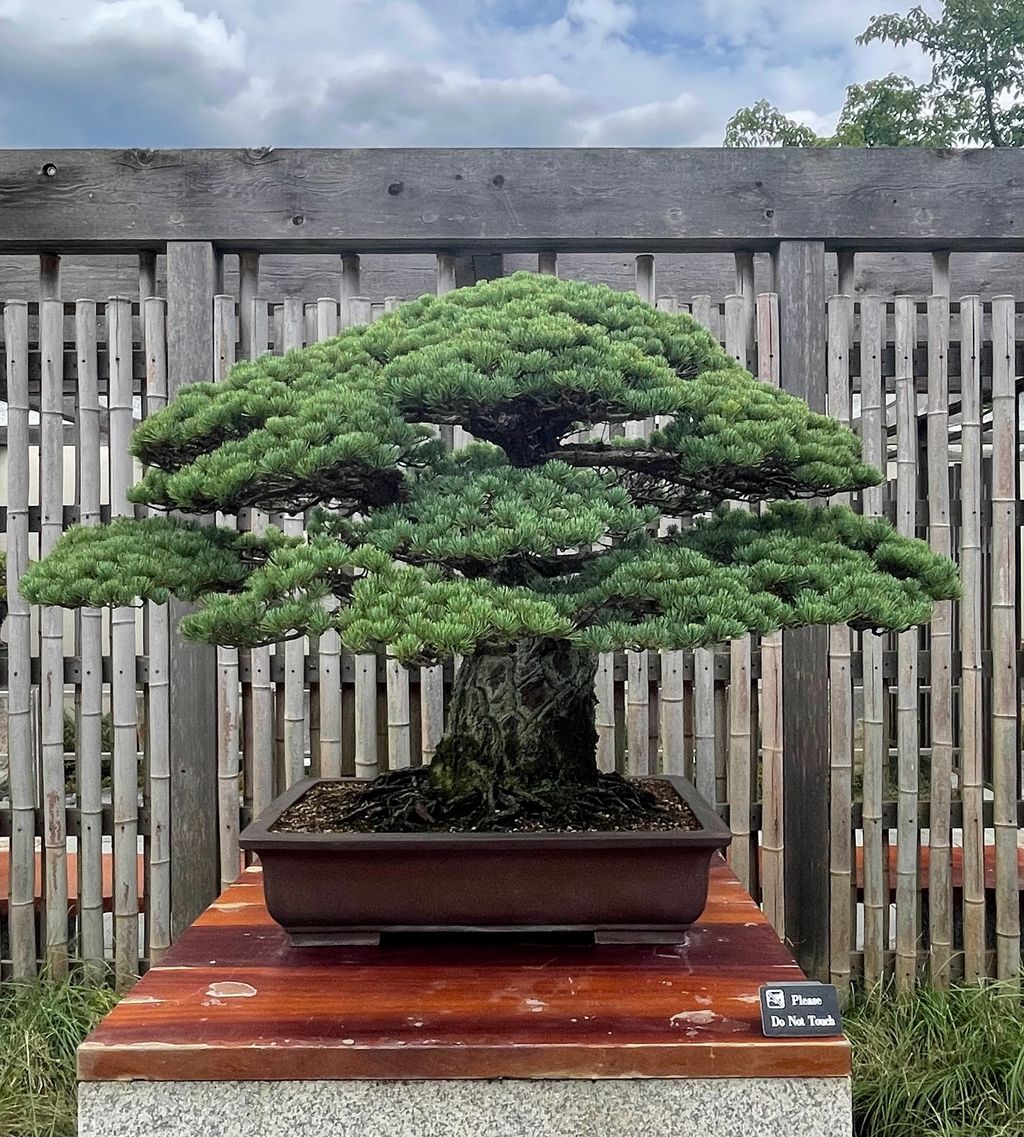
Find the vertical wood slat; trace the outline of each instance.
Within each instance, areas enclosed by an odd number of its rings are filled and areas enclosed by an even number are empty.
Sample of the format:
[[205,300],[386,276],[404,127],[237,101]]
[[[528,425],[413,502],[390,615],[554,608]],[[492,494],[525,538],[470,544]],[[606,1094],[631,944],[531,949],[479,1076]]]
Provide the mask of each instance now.
[[[63,731],[64,698],[63,609],[43,606],[40,612],[40,745],[43,816],[43,940],[44,958],[49,974],[59,977],[68,973],[68,899]],[[41,369],[39,472],[41,517],[40,532],[40,556],[46,556],[53,550],[63,530],[63,484],[64,480],[62,403],[64,368],[63,305],[59,299],[40,299],[39,326]]]
[[[283,646],[284,674],[283,708],[285,789],[305,776],[306,695],[305,678],[305,639],[301,637],[288,640]],[[305,319],[303,301],[296,297],[289,297],[284,302],[282,348],[285,353],[302,348],[305,335]],[[284,514],[281,523],[283,532],[290,536],[301,536],[303,532],[303,519],[301,515]]]
[[[375,653],[359,653],[354,656],[355,674],[355,774],[361,778],[375,778],[381,769],[378,752],[377,684],[378,680],[377,657]],[[364,297],[351,297],[349,304],[349,315],[352,325],[358,326],[370,324],[372,317],[371,301]]]
[[19,593],[19,583],[29,564],[29,512],[30,478],[28,352],[28,309],[25,301],[8,301],[4,308],[8,418],[6,589],[8,601],[7,633],[8,645],[8,740],[11,822],[8,924],[13,977],[29,978],[37,972],[35,913],[35,867],[36,743],[32,728],[31,652],[31,606]]
[[[170,707],[172,904],[172,934],[180,934],[214,898],[218,892],[216,709],[216,651],[211,646],[187,642],[175,634],[170,643],[168,668]],[[216,262],[212,243],[204,241],[170,241],[166,242],[168,390],[169,398],[187,383],[210,378],[213,365],[213,297],[216,293]],[[170,626],[177,627],[182,617],[192,611],[192,606],[172,599],[169,611]]]
[[[759,717],[761,731],[762,807],[762,863],[761,868],[762,902],[766,916],[780,937],[785,935],[783,778],[783,697],[782,680],[783,640],[781,630],[761,638],[761,679]],[[773,293],[758,295],[756,303],[758,359],[758,379],[777,388],[780,384],[778,301]]]
[[[889,904],[889,877],[885,837],[882,825],[883,782],[887,746],[884,716],[883,640],[880,634],[863,632],[861,638],[863,701],[862,732],[864,923],[864,977],[868,988],[877,985],[885,974],[886,929]],[[884,343],[885,313],[880,298],[866,295],[860,302],[861,415],[860,420],[863,459],[866,463],[884,472],[887,464],[884,391],[882,376],[882,352]],[[862,492],[861,511],[865,517],[882,517],[885,485],[866,487]]]
[[[729,803],[729,815],[733,838],[729,851],[730,864],[748,893],[754,886],[755,870],[750,818],[753,768],[753,747],[751,705],[752,637],[748,635],[732,640],[729,645],[730,666],[727,709],[727,753],[728,771],[726,799]],[[746,368],[753,334],[751,319],[753,315],[753,259],[748,262],[742,261],[742,269],[749,269],[749,279],[745,282],[751,290],[749,297],[737,294],[728,296],[725,301],[725,351]],[[734,501],[731,508],[749,513],[749,506]]]
[[[102,766],[102,642],[103,614],[99,608],[82,608],[76,615],[77,646],[81,675],[76,694],[76,784],[79,827],[78,838],[79,954],[88,975],[95,980],[103,977],[105,952],[103,899]],[[80,524],[94,526],[100,522],[101,486],[101,440],[97,356],[97,304],[91,300],[78,300],[75,309],[75,339],[77,363],[77,415],[76,482]]]
[[[715,654],[713,647],[703,647],[694,650],[694,781],[699,793],[709,802],[715,803],[717,794],[716,775],[716,726],[714,674]],[[713,307],[709,295],[693,296],[691,310],[694,318],[719,340],[718,313]]]
[[984,777],[982,628],[983,624],[982,466],[981,387],[981,353],[983,334],[983,315],[980,296],[967,296],[960,300],[961,333],[961,505],[960,566],[963,594],[960,604],[961,693],[960,779],[963,814],[963,912],[965,981],[975,984],[985,976],[985,926],[986,908],[984,866],[983,790]]
[[[248,789],[252,813],[255,818],[265,811],[274,795],[275,688],[271,675],[271,651],[269,647],[258,647],[250,652],[250,683],[251,723],[248,730],[251,748],[249,759],[251,774],[251,785]],[[252,359],[267,353],[269,341],[269,308],[266,299],[256,296],[252,303]],[[267,515],[254,509],[250,514],[250,526],[257,532],[266,525]]]
[[[919,928],[917,883],[919,854],[918,801],[920,739],[918,713],[918,630],[913,628],[898,635],[897,730],[898,774],[897,800],[896,933],[895,981],[900,990],[911,990],[916,979]],[[916,339],[916,308],[911,297],[897,297],[895,304],[895,381],[897,437],[897,530],[905,537],[915,537],[918,467],[917,408],[913,356]]]
[[[239,679],[239,654],[236,648],[217,646],[217,726],[220,875],[221,888],[225,888],[235,880],[241,868],[239,842],[241,705]],[[221,294],[214,298],[214,382],[224,382],[235,362],[237,325],[234,296]],[[229,519],[217,517],[222,525],[230,524]]]
[[992,524],[991,547],[991,632],[992,680],[991,735],[993,810],[995,838],[995,921],[997,978],[1018,978],[1021,968],[1021,944],[1017,858],[1018,852],[1016,806],[1020,755],[1019,748],[1016,597],[1019,534],[1017,530],[1018,474],[1017,396],[1015,380],[1015,308],[1013,296],[996,296],[992,302]]
[[[951,802],[953,771],[953,688],[952,659],[953,609],[951,601],[936,602],[930,628],[930,713],[931,761],[929,831],[929,936],[930,976],[933,983],[944,986],[950,982],[953,951],[951,851]],[[929,544],[935,552],[947,557],[952,555],[950,492],[948,345],[950,329],[947,256],[936,268],[945,270],[946,290],[929,298],[927,312],[928,359],[927,412],[927,479]]]
[[[342,772],[342,742],[341,645],[339,633],[331,628],[320,637],[318,657],[319,719],[319,754],[320,776],[330,778],[340,777]],[[338,334],[338,306],[331,297],[320,297],[317,302],[316,341],[324,341]]]
[[[853,766],[853,707],[851,631],[846,625],[829,628],[830,768],[830,976],[844,1000],[850,991],[850,953],[854,946],[853,914],[856,894],[853,880],[854,852],[850,830]],[[849,295],[835,295],[828,300],[828,351],[827,355],[828,413],[845,425],[850,425],[851,411],[849,358],[853,329],[853,302]],[[842,494],[832,500],[838,505],[849,505],[849,494]]]
[[[137,874],[139,774],[136,681],[136,636],[135,609],[131,606],[114,607],[111,614],[111,700],[114,737],[113,770],[113,804],[114,952],[116,985],[121,991],[131,985],[139,969],[139,903]],[[126,495],[134,480],[130,444],[133,427],[133,341],[131,300],[125,297],[111,297],[107,305],[108,356],[110,369],[109,410],[110,517],[133,517],[134,509]]]
[[[823,626],[784,630],[783,679],[786,708],[784,728],[786,863],[786,935],[798,963],[812,979],[826,978],[829,965],[829,790],[827,766],[828,730],[828,631]],[[823,242],[812,240],[781,240],[773,256],[779,305],[782,389],[803,399],[815,411],[824,411],[827,398],[825,336],[826,332],[825,250]]]
[[[147,884],[146,889],[147,954],[152,964],[158,963],[171,945],[171,861],[170,838],[171,810],[170,787],[171,781],[169,675],[170,622],[167,606],[149,602],[146,607],[146,622],[148,671],[147,688],[147,731],[148,753],[147,787],[150,822],[146,845]],[[167,404],[166,300],[151,296],[144,300],[143,338],[146,361],[146,393],[145,414],[149,417]]]

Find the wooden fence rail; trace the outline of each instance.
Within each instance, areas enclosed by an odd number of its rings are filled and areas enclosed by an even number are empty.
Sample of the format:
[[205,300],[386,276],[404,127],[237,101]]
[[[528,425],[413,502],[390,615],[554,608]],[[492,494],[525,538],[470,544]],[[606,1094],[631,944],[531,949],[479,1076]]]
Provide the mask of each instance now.
[[[1022,883],[1020,477],[1024,307],[1009,296],[951,298],[948,248],[1004,247],[986,240],[1005,205],[991,190],[954,213],[936,196],[935,231],[916,232],[917,211],[899,213],[900,236],[871,242],[882,221],[853,215],[854,174],[832,187],[851,234],[843,245],[824,210],[778,234],[758,229],[731,197],[713,242],[693,230],[664,233],[649,201],[631,229],[620,203],[601,198],[606,248],[636,250],[635,290],[663,310],[690,311],[763,381],[791,389],[860,432],[866,460],[885,470],[885,484],[851,496],[848,503],[957,558],[965,587],[961,602],[939,605],[931,626],[892,637],[824,629],[745,639],[718,649],[602,656],[597,675],[598,760],[603,769],[685,772],[716,803],[733,828],[732,865],[812,973],[837,983],[1013,976],[1019,970]],[[302,774],[373,773],[430,761],[441,733],[452,665],[408,671],[384,656],[347,653],[334,634],[253,652],[182,647],[172,629],[185,607],[36,612],[16,592],[21,574],[74,521],[91,524],[133,511],[124,494],[137,475],[127,445],[133,424],[163,407],[182,382],[225,376],[236,359],[289,350],[377,318],[399,299],[365,295],[355,239],[341,241],[334,295],[263,296],[258,250],[311,250],[296,208],[287,240],[265,222],[247,247],[230,216],[212,214],[209,232],[163,233],[156,213],[139,221],[155,228],[139,259],[139,297],[60,301],[58,258],[42,249],[38,301],[5,303],[0,344],[0,536],[7,553],[8,614],[0,671],[0,975],[113,964],[119,984],[165,952],[173,937],[239,868],[238,829]],[[934,249],[933,295],[890,302],[856,293],[856,248]],[[727,298],[659,293],[656,249],[734,248],[737,289]],[[489,199],[473,239],[435,242],[438,293],[466,280],[465,250],[529,248]],[[558,273],[557,249],[599,249],[589,222],[562,219],[557,240],[533,217],[538,272]],[[396,189],[368,249],[428,248],[430,229],[406,214]],[[128,245],[97,212],[78,242],[62,230],[54,247],[123,251]],[[0,229],[0,252],[40,251],[30,202],[19,205],[20,237]],[[103,157],[57,156],[85,186],[106,177]],[[247,513],[220,523],[302,531],[302,518]],[[770,157],[764,181],[791,203],[791,157]],[[755,292],[753,249],[773,253],[775,290]],[[236,292],[223,291],[224,253],[239,253]],[[826,296],[824,262],[836,252],[841,293]],[[167,298],[154,296],[156,251],[166,254]],[[311,203],[307,212],[320,243],[329,241]],[[630,178],[670,162],[660,151]],[[463,431],[441,428],[451,446],[465,442]],[[469,258],[500,272],[500,257]],[[261,189],[243,184],[255,210]]]

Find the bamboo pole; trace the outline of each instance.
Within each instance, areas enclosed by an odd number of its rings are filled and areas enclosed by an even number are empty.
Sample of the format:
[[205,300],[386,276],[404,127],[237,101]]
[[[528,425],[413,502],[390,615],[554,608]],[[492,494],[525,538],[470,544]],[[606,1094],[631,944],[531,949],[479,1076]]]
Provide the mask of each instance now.
[[[898,990],[912,990],[916,980],[919,931],[918,905],[919,805],[918,629],[914,628],[898,635],[897,745],[898,771],[896,899],[896,949],[895,978]],[[897,435],[897,529],[905,537],[916,536],[916,507],[918,487],[917,414],[913,353],[916,342],[916,308],[911,297],[895,298],[895,376]]]
[[398,661],[392,658],[387,658],[386,665],[387,712],[388,718],[388,747],[389,769],[408,768],[411,764],[411,724],[409,678],[407,669]]
[[[251,747],[251,785],[248,789],[253,817],[258,817],[266,810],[274,795],[276,710],[275,705],[275,690],[271,670],[271,651],[269,647],[259,647],[250,651]],[[256,296],[252,302],[251,327],[252,359],[267,354],[269,339],[269,307],[266,299]],[[255,531],[260,531],[267,523],[267,514],[253,509],[250,513],[250,526]],[[248,290],[254,290],[258,281],[246,286]]]
[[[340,778],[342,771],[341,646],[339,633],[331,628],[320,637],[318,654],[319,722],[319,756],[320,776],[328,778]],[[331,297],[322,297],[317,300],[315,339],[321,342],[338,334],[338,305]]]
[[21,979],[35,975],[37,967],[35,915],[35,869],[36,741],[32,727],[31,654],[31,605],[20,595],[19,584],[29,564],[29,506],[30,480],[29,457],[28,310],[26,302],[12,299],[4,307],[8,419],[6,587],[9,607],[7,622],[8,654],[8,740],[11,817],[8,923],[13,977]]
[[[359,653],[354,656],[355,670],[355,764],[356,776],[362,778],[375,778],[381,769],[378,755],[377,688],[377,656],[373,653]],[[372,317],[371,301],[364,297],[351,297],[349,304],[349,312],[352,325],[359,326],[370,324]]]
[[[850,955],[854,945],[853,919],[856,894],[853,876],[854,852],[850,828],[851,824],[853,762],[853,707],[851,631],[846,625],[829,628],[830,748],[831,813],[830,821],[830,976],[845,1001],[850,991]],[[828,376],[828,413],[847,426],[851,419],[851,402],[849,358],[853,327],[853,300],[848,294],[829,297],[827,314],[828,330],[827,372]],[[849,505],[849,494],[843,494],[834,499],[836,504]]]
[[996,973],[1000,980],[1020,977],[1021,953],[1016,805],[1020,755],[1018,740],[1019,721],[1016,614],[1018,535],[1016,517],[1019,498],[1018,476],[1017,397],[1015,379],[1015,308],[1013,296],[996,296],[992,302],[993,383],[992,390],[992,508],[991,599],[992,702],[991,735],[993,807],[995,838]]
[[[168,606],[149,602],[146,607],[147,656],[148,660],[147,698],[148,769],[147,784],[150,821],[146,852],[147,878],[147,928],[148,954],[151,964],[157,964],[169,949],[171,942],[171,871],[170,834],[171,790],[169,655],[170,651],[170,619]],[[144,300],[144,344],[146,359],[146,416],[154,414],[167,405],[168,391],[166,323],[167,301],[154,296]]]
[[[761,683],[759,717],[761,730],[762,792],[762,902],[766,917],[781,938],[785,935],[783,790],[783,700],[782,671],[783,639],[781,631],[761,637]],[[778,298],[773,292],[758,295],[756,304],[758,359],[758,379],[775,387],[780,387],[779,322]]]
[[616,739],[614,665],[614,653],[599,653],[595,678],[596,705],[595,710],[595,724],[597,732],[597,747],[596,754],[598,768],[604,772],[614,772],[616,768]]
[[[221,888],[227,888],[236,878],[242,866],[239,845],[241,704],[239,678],[239,654],[236,648],[217,646],[217,722],[219,855]],[[214,380],[221,383],[226,379],[235,362],[237,320],[234,296],[221,294],[214,297]],[[233,525],[232,520],[218,514],[218,524]]]
[[983,740],[983,677],[982,652],[983,600],[982,495],[981,370],[983,315],[980,297],[968,296],[960,300],[961,336],[961,505],[960,562],[963,595],[960,606],[961,670],[961,731],[960,768],[963,815],[963,909],[965,980],[969,983],[978,983],[985,976],[985,906],[983,802],[984,761]]
[[[753,766],[752,710],[751,705],[752,637],[748,635],[731,640],[729,647],[730,665],[727,710],[728,730],[727,753],[728,772],[726,798],[730,806],[730,823],[734,838],[729,850],[730,864],[746,890],[750,892],[755,884],[755,864],[750,821]],[[753,258],[737,263],[745,285],[751,290],[749,296],[734,294],[727,297],[725,303],[725,331],[726,351],[743,366],[747,365],[750,343],[753,339]],[[734,501],[730,507],[741,512],[749,512],[749,505]]]
[[[953,706],[952,663],[953,605],[949,600],[936,603],[930,627],[930,707],[931,759],[929,835],[929,904],[930,976],[934,985],[948,986],[953,953],[951,851],[951,801],[953,770]],[[928,298],[927,474],[929,539],[932,549],[944,557],[952,554],[949,471],[949,405],[948,354],[950,317],[948,293]],[[948,254],[943,261],[948,289]]]
[[[653,755],[650,744],[651,715],[650,706],[649,652],[645,651],[625,651],[627,671],[626,710],[627,772],[633,776],[642,776],[653,772]],[[655,291],[655,260],[652,254],[639,254],[635,261],[635,291],[645,303],[653,304]],[[630,420],[625,423],[625,438],[640,441],[648,436],[654,420]]]
[[[131,605],[114,608],[111,614],[111,691],[114,738],[113,769],[113,814],[114,940],[115,982],[120,991],[132,985],[139,969],[139,905],[137,873],[139,782],[136,676],[136,636],[135,609]],[[134,481],[130,442],[133,426],[132,307],[127,297],[111,297],[107,305],[108,354],[110,370],[109,405],[109,453],[111,518],[135,515],[126,493]]]
[[[68,913],[67,844],[63,731],[64,702],[63,611],[60,607],[42,607],[40,614],[40,727],[41,783],[45,822],[43,829],[43,853],[44,957],[48,972],[57,978],[68,974]],[[41,299],[39,305],[39,326],[41,369],[39,473],[41,515],[40,534],[40,554],[45,557],[53,550],[63,530],[63,416],[62,411],[64,371],[63,304],[57,299]]]
[[[387,657],[385,664],[388,743],[388,763],[390,769],[408,768],[412,763],[412,732],[409,670],[396,660]],[[399,297],[385,297],[383,311],[387,313],[395,310],[401,302]],[[436,748],[438,738],[432,738],[432,747]]]
[[[287,640],[283,647],[284,667],[284,694],[283,711],[285,788],[289,787],[305,775],[306,692],[305,685],[305,639],[300,637]],[[282,347],[285,353],[302,348],[305,334],[305,319],[303,303],[300,298],[290,297],[285,300],[284,306]],[[282,530],[290,536],[301,536],[304,529],[302,515],[286,514],[282,520]]]
[[[103,896],[102,769],[102,639],[103,617],[100,608],[82,608],[76,618],[80,675],[76,703],[76,777],[79,826],[78,853],[79,954],[89,977],[96,981],[104,975],[105,959]],[[91,300],[78,300],[75,309],[75,336],[78,380],[77,403],[76,487],[80,524],[94,526],[100,522],[101,475],[100,411],[97,360],[97,304]]]
[[[695,783],[699,793],[713,805],[716,800],[716,728],[714,675],[715,651],[713,647],[704,647],[694,651],[694,765]],[[712,307],[710,296],[703,295],[692,297],[692,315],[718,339],[718,311]]]
[[[864,976],[868,988],[876,985],[884,978],[889,902],[889,873],[882,813],[885,756],[887,748],[884,717],[885,691],[883,673],[883,641],[880,635],[864,631],[861,643],[863,678],[863,858],[864,890]],[[882,358],[885,311],[879,297],[871,296],[861,299],[861,428],[862,450],[865,462],[885,472],[887,464]],[[868,487],[862,491],[861,508],[865,517],[882,517],[884,485]]]
[[[444,725],[444,681],[442,664],[420,669],[420,702],[421,764],[429,764],[443,735]],[[455,288],[455,259],[447,254],[438,254],[436,260],[436,291],[439,296]],[[453,444],[454,431],[449,427],[442,427],[439,433],[449,447]]]
[[[678,650],[661,652],[661,681],[658,694],[658,722],[661,745],[663,772],[686,776],[688,772],[685,720],[685,651]],[[673,312],[677,310],[676,297],[657,297],[655,305],[659,310]],[[659,533],[665,536],[674,519],[662,517],[659,523]]]

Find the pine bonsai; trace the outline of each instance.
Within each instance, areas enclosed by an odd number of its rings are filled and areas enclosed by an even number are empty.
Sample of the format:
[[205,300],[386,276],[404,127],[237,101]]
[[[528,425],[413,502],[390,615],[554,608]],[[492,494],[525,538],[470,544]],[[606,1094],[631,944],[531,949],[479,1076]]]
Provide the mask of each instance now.
[[[132,449],[148,470],[130,495],[137,504],[186,512],[311,511],[304,538],[248,534],[161,517],[70,530],[24,580],[24,593],[41,604],[105,606],[176,597],[201,603],[180,628],[191,639],[244,648],[334,629],[354,652],[385,650],[410,667],[461,654],[443,738],[430,768],[383,775],[362,810],[381,829],[457,824],[496,828],[527,815],[551,824],[578,824],[656,808],[646,792],[595,769],[594,684],[596,653],[618,649],[682,649],[809,624],[846,623],[856,629],[901,630],[929,620],[934,601],[957,596],[955,566],[881,521],[793,500],[859,490],[882,479],[862,462],[854,433],[748,374],[691,317],[657,311],[630,294],[546,276],[519,274],[406,304],[374,323],[297,352],[237,364],[223,384],[196,382],[136,430]],[[662,423],[648,440],[573,441],[575,431],[655,417]],[[457,453],[445,452],[436,427],[462,425],[477,441]],[[654,524],[659,515],[700,519],[660,537]],[[728,509],[736,501],[777,502],[758,512]]]

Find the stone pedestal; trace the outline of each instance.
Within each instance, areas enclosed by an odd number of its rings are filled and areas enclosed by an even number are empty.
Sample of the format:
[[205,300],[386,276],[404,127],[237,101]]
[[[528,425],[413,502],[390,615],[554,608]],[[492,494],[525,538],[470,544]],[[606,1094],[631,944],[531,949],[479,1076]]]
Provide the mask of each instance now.
[[248,871],[184,934],[170,954],[140,982],[79,1049],[81,1137],[509,1137],[850,1137],[850,1048],[844,1039],[765,1039],[760,1028],[757,991],[761,983],[800,980],[801,971],[721,860],[714,866],[709,907],[681,945],[598,945],[552,940],[526,944],[491,940],[396,942],[377,948],[292,948],[265,912],[259,871]]

